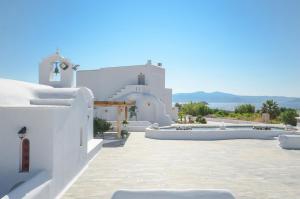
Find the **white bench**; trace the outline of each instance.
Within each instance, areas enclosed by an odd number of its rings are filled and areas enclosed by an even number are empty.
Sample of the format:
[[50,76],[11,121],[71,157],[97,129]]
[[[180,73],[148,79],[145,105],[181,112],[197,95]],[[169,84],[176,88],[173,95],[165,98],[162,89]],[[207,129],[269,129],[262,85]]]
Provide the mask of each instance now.
[[225,190],[217,190],[211,189],[213,190],[120,190],[114,193],[112,197],[112,199],[235,199],[234,197],[229,191]]
[[296,149],[300,150],[300,135],[280,135],[279,138],[280,146],[285,149]]

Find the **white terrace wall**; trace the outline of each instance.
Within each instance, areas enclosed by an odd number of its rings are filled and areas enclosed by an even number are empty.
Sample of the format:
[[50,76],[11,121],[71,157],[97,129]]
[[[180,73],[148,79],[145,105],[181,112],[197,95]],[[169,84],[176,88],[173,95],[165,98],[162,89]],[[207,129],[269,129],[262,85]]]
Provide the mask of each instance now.
[[69,110],[68,114],[64,116],[63,122],[60,122],[58,117],[57,119],[60,124],[55,130],[54,139],[55,140],[53,148],[54,153],[53,162],[53,177],[52,181],[55,182],[55,186],[52,187],[52,193],[55,195],[63,190],[77,174],[81,171],[88,161],[88,142],[90,138],[93,134],[93,127],[91,122],[93,121],[93,108],[83,107],[81,102],[82,101],[78,100],[73,103],[72,110]]
[[166,112],[173,118],[171,119],[176,120],[176,118],[172,117],[173,114],[171,113],[173,112],[172,109],[172,89],[168,88],[166,88],[163,96],[162,100],[164,103],[166,107]]
[[50,195],[51,179],[48,172],[44,171],[41,171],[36,174],[31,178],[18,186],[6,195],[0,199],[20,199],[18,198],[27,199],[45,199],[49,198]]
[[146,138],[166,140],[204,140],[208,141],[213,140],[220,140],[243,139],[274,139],[274,137],[278,137],[280,135],[285,133],[284,131],[280,130],[271,130],[273,131],[267,130],[266,131],[260,130],[251,130],[253,129],[245,130],[191,130],[187,130],[165,129],[154,129],[149,127],[146,130],[145,136]]

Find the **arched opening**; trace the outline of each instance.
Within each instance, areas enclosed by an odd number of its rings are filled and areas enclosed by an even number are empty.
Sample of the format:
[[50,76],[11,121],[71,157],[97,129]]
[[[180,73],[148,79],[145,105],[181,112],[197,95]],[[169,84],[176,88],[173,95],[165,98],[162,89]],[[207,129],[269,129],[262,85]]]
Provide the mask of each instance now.
[[22,139],[21,146],[21,159],[20,172],[29,172],[30,160],[30,142],[27,138],[23,138],[25,139]]
[[52,70],[50,75],[50,79],[48,80],[53,81],[61,81],[61,66],[60,68],[61,63],[60,61],[56,61],[51,63]]

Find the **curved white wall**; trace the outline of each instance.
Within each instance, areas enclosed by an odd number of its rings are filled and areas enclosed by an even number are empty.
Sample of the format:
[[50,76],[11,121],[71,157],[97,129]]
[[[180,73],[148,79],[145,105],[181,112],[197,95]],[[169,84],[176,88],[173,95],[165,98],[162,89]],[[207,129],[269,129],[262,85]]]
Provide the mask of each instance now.
[[149,128],[146,129],[145,137],[147,138],[167,140],[217,140],[240,139],[272,139],[284,133],[283,131],[278,131],[272,130],[273,131],[251,130],[206,130],[208,131],[202,130],[177,130],[173,129],[167,130],[153,129],[149,127]]

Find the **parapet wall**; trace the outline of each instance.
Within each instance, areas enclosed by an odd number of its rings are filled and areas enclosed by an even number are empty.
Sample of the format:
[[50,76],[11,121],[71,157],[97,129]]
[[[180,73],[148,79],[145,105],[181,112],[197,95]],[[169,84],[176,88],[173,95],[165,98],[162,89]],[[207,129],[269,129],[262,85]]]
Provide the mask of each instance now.
[[284,131],[278,131],[274,130],[270,131],[254,130],[209,130],[205,131],[203,130],[199,131],[195,130],[178,130],[174,129],[166,130],[147,128],[146,131],[145,136],[146,138],[166,140],[219,140],[242,139],[272,139],[284,133]]

